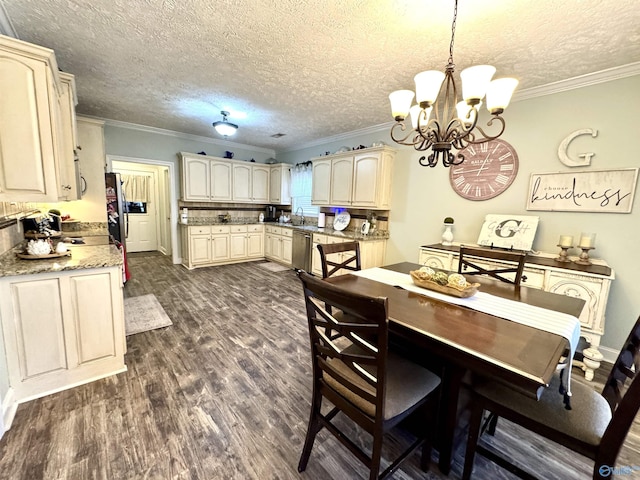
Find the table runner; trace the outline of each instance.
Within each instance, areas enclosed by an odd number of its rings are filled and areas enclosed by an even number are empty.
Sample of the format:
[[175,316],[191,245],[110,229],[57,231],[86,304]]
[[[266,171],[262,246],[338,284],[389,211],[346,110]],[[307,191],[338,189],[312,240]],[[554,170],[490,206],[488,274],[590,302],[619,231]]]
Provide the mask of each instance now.
[[377,267],[355,272],[352,274],[394,286],[399,286],[406,290],[449,303],[459,305],[545,331],[564,337],[570,344],[570,354],[567,359],[567,372],[566,376],[561,371],[561,389],[560,393],[564,395],[566,408],[570,410],[570,382],[572,362],[580,337],[580,322],[576,317],[563,313],[503,298],[483,292],[477,292],[474,296],[466,298],[454,297],[416,286],[413,282],[410,275]]

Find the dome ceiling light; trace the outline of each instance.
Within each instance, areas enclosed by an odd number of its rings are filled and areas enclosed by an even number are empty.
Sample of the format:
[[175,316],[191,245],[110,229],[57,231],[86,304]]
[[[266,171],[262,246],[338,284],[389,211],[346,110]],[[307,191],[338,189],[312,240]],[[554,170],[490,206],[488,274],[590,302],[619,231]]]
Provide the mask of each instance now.
[[[451,153],[452,148],[459,151],[471,144],[480,144],[496,139],[504,132],[505,122],[501,115],[508,105],[518,80],[511,78],[502,78],[491,81],[496,69],[489,65],[478,65],[462,70],[461,75],[463,101],[459,101],[458,90],[453,75],[455,68],[453,61],[453,52],[458,0],[455,1],[448,63],[444,72],[434,70],[418,73],[415,77],[416,91],[400,90],[392,92],[389,96],[393,116],[396,122],[391,129],[391,138],[398,144],[413,146],[418,151],[433,150],[428,157],[423,156],[418,160],[421,166],[435,167],[441,157],[443,166],[447,167],[460,164],[464,161],[464,155]],[[495,120],[498,124],[498,133],[490,135],[477,125],[478,114],[486,93],[486,107],[492,116],[486,126],[491,126]],[[403,138],[406,128],[405,119],[410,113],[412,128]],[[417,104],[411,106],[415,94]],[[440,96],[443,83],[445,84],[444,93]]]
[[227,117],[230,113],[227,111],[222,111],[220,112],[223,117],[222,121],[213,122],[212,124],[217,132],[221,135],[226,136],[224,137],[230,136],[235,134],[239,126],[228,121],[227,122]]

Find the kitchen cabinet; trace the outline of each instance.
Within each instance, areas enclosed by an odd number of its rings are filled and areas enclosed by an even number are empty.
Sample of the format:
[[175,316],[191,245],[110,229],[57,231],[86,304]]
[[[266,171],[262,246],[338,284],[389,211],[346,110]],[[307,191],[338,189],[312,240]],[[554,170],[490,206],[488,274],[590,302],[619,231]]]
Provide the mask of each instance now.
[[[590,347],[582,352],[586,359],[581,364],[587,380],[591,380],[602,359],[602,354],[597,350],[605,330],[605,314],[611,282],[616,278],[614,272],[603,260],[595,260],[593,265],[587,268],[573,269],[574,264],[570,263],[565,266],[553,261],[556,255],[547,252],[529,256],[523,271],[522,285],[564,295],[585,299],[586,305],[580,318],[581,328],[581,336],[590,343]],[[457,272],[459,255],[456,247],[444,247],[437,245],[421,246],[419,253],[419,263],[436,268]],[[491,266],[503,264],[495,261]]]
[[290,266],[292,262],[292,240],[293,230],[290,228],[277,227],[268,225],[265,228],[265,241],[266,245],[265,252],[265,257],[269,259],[283,263]]
[[208,225],[183,227],[183,265],[190,269],[205,266],[233,263],[265,257],[264,246],[264,225],[255,225]]
[[211,201],[222,202],[227,202],[232,201],[232,165],[223,160],[210,160],[209,166],[210,170],[210,175],[209,177],[211,188],[209,197]]
[[81,198],[81,194],[79,164],[79,160],[77,154],[78,143],[77,136],[77,126],[75,108],[77,104],[77,100],[74,76],[67,73],[59,72],[61,91],[60,99],[61,141],[61,146],[60,163],[58,164],[59,178],[58,182],[59,188],[59,200],[77,200]]
[[269,203],[269,190],[270,166],[248,164],[245,162],[233,165],[233,202],[265,203]]
[[0,306],[10,384],[14,390],[16,402],[22,402],[126,370],[124,363],[125,341],[121,267],[101,268],[9,277],[0,280]]
[[[384,259],[386,251],[386,239],[378,240],[367,240],[359,242],[360,249],[361,269],[377,267],[384,265]],[[312,238],[312,273],[322,277],[322,266],[321,259],[317,245],[320,244],[328,244],[348,242],[354,240],[353,238],[324,234],[314,234]],[[327,257],[333,261],[341,263],[352,255],[348,252],[341,252],[332,254]],[[339,270],[333,275],[341,275],[352,272],[347,270]]]
[[285,164],[275,164],[270,166],[269,197],[269,203],[279,205],[291,205],[291,200],[290,188],[291,182],[291,173],[290,171],[291,165]]
[[313,178],[312,201],[313,205],[348,206],[375,209],[390,209],[391,193],[392,169],[396,151],[388,147],[377,147],[316,158],[312,159],[312,174]]
[[210,168],[211,161],[205,158],[189,157],[183,154],[182,163],[182,196],[183,200],[192,201],[211,201],[211,181],[210,177],[211,167]]
[[68,185],[66,171],[69,161],[73,162],[73,158],[63,146],[63,126],[68,116],[63,116],[60,110],[65,99],[60,98],[62,89],[55,56],[52,50],[0,35],[0,125],[0,201],[55,202],[72,192],[60,192],[62,184]]

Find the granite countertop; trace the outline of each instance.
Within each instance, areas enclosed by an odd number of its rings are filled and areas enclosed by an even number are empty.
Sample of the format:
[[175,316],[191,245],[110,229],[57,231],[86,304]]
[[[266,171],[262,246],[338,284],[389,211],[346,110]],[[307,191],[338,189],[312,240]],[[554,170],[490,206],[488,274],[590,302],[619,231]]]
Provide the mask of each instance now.
[[331,227],[321,228],[314,225],[295,225],[290,223],[268,222],[246,221],[236,221],[226,222],[209,221],[205,222],[201,221],[193,221],[190,218],[188,224],[179,224],[183,227],[207,225],[234,225],[257,224],[262,224],[266,226],[270,226],[300,230],[327,235],[363,241],[384,240],[389,238],[389,232],[377,230],[374,234],[364,235],[358,230],[345,230],[341,231],[335,230]]
[[0,255],[0,277],[48,273],[54,273],[64,271],[97,268],[119,266],[123,264],[122,255],[114,245],[99,245],[95,246],[79,245],[68,245],[71,256],[67,256],[55,258],[31,260],[18,258],[15,254],[24,251],[24,246],[20,245]]

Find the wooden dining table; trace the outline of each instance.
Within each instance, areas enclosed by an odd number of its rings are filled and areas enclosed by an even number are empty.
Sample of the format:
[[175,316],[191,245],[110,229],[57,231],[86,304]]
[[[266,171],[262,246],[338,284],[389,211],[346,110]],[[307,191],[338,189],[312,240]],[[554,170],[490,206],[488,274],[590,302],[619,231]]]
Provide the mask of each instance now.
[[[442,368],[442,386],[440,420],[436,445],[439,451],[439,469],[446,474],[450,471],[458,413],[458,402],[463,377],[467,372],[503,382],[524,394],[536,398],[547,387],[568,344],[562,336],[492,315],[409,291],[397,286],[350,274],[327,278],[329,282],[354,292],[388,298],[390,338],[398,345],[406,345],[414,354],[423,355],[426,363],[433,357]],[[519,302],[570,315],[579,318],[585,304],[584,300],[525,287],[518,287],[483,276],[464,275],[468,281],[480,283],[480,291]],[[421,267],[418,263],[403,262],[382,268],[406,274]]]

